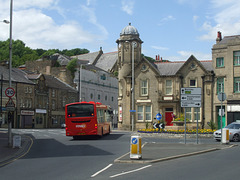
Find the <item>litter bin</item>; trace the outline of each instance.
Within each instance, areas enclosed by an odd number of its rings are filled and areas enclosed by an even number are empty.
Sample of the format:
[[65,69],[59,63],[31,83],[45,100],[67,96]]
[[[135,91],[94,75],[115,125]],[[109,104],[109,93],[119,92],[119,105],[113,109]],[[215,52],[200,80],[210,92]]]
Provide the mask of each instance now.
[[133,136],[131,136],[131,140],[130,155],[130,159],[140,159],[142,158],[141,143],[141,136],[135,135]]
[[15,147],[20,148],[21,148],[21,136],[19,135],[14,135],[13,138],[13,148],[17,148]]
[[222,131],[222,143],[224,144],[228,144],[229,142],[229,129],[227,128],[223,128]]

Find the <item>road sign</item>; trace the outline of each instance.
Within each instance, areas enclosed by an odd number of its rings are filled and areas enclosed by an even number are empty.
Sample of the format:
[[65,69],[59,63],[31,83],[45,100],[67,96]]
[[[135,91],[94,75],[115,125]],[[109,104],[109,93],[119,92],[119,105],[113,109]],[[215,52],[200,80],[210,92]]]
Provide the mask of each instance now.
[[15,103],[13,102],[12,98],[9,98],[9,99],[5,106],[6,108],[10,107],[8,108],[12,107],[15,107]]
[[181,101],[181,107],[201,107],[201,102],[200,102],[196,101],[198,102],[190,101]]
[[201,88],[181,88],[181,107],[201,107]]
[[201,95],[201,88],[181,88],[181,95],[185,94],[189,95],[190,94]]
[[136,112],[136,110],[130,110],[130,112]]
[[161,120],[162,118],[162,116],[159,112],[156,116],[157,121],[158,120]]
[[225,101],[226,99],[226,94],[224,92],[220,92],[219,94],[218,92],[218,100],[221,101]]
[[12,98],[15,94],[15,90],[13,88],[9,87],[5,90],[5,95],[10,98],[11,96]]
[[184,101],[201,101],[201,95],[181,95],[181,100]]

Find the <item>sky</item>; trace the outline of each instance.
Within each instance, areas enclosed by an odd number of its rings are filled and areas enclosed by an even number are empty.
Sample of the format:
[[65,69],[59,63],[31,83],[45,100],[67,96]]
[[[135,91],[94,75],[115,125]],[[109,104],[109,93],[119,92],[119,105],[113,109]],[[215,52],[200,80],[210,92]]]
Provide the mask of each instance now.
[[[163,58],[171,61],[186,60],[193,54],[198,60],[212,60],[211,49],[216,42],[217,32],[221,31],[223,36],[240,35],[240,15],[239,10],[240,4],[240,0],[134,0],[13,0],[13,32],[12,36],[14,40],[20,39],[29,47],[33,49],[41,48],[44,49],[64,49],[85,48],[92,52],[99,51],[101,46],[104,53],[117,51],[117,45],[116,41],[120,36],[121,30],[130,23],[137,29],[143,42],[142,47],[142,53],[146,56],[154,58],[158,55]],[[10,0],[0,0],[0,41],[6,41],[9,37],[9,25],[2,22],[10,19]]]

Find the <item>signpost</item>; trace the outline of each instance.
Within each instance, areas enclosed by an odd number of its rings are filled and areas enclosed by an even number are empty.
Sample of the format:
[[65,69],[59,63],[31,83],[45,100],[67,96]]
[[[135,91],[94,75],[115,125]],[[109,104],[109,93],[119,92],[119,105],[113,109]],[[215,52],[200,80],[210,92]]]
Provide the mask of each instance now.
[[[181,88],[181,107],[185,107],[183,108],[190,107],[201,107],[201,98],[202,100],[201,93],[201,88],[192,88],[188,87],[190,88]],[[184,141],[186,145],[186,108],[185,110],[185,115],[184,119],[185,123],[185,137]],[[198,143],[198,110],[197,113],[197,131],[196,129],[197,135],[197,145]]]
[[218,92],[218,100],[221,101],[221,110],[220,109],[219,114],[221,112],[221,144],[223,142],[223,138],[222,125],[222,117],[224,114],[223,115],[224,111],[222,107],[223,101],[227,100],[226,99],[226,94],[224,92],[220,92],[219,94]]

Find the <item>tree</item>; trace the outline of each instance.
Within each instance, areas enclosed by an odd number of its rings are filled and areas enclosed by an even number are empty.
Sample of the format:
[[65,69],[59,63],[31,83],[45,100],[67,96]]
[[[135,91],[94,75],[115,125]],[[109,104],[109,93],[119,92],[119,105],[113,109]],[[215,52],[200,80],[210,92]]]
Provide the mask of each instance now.
[[66,68],[70,71],[73,78],[74,78],[74,73],[76,72],[77,62],[77,60],[79,59],[75,58],[71,60],[68,64]]

